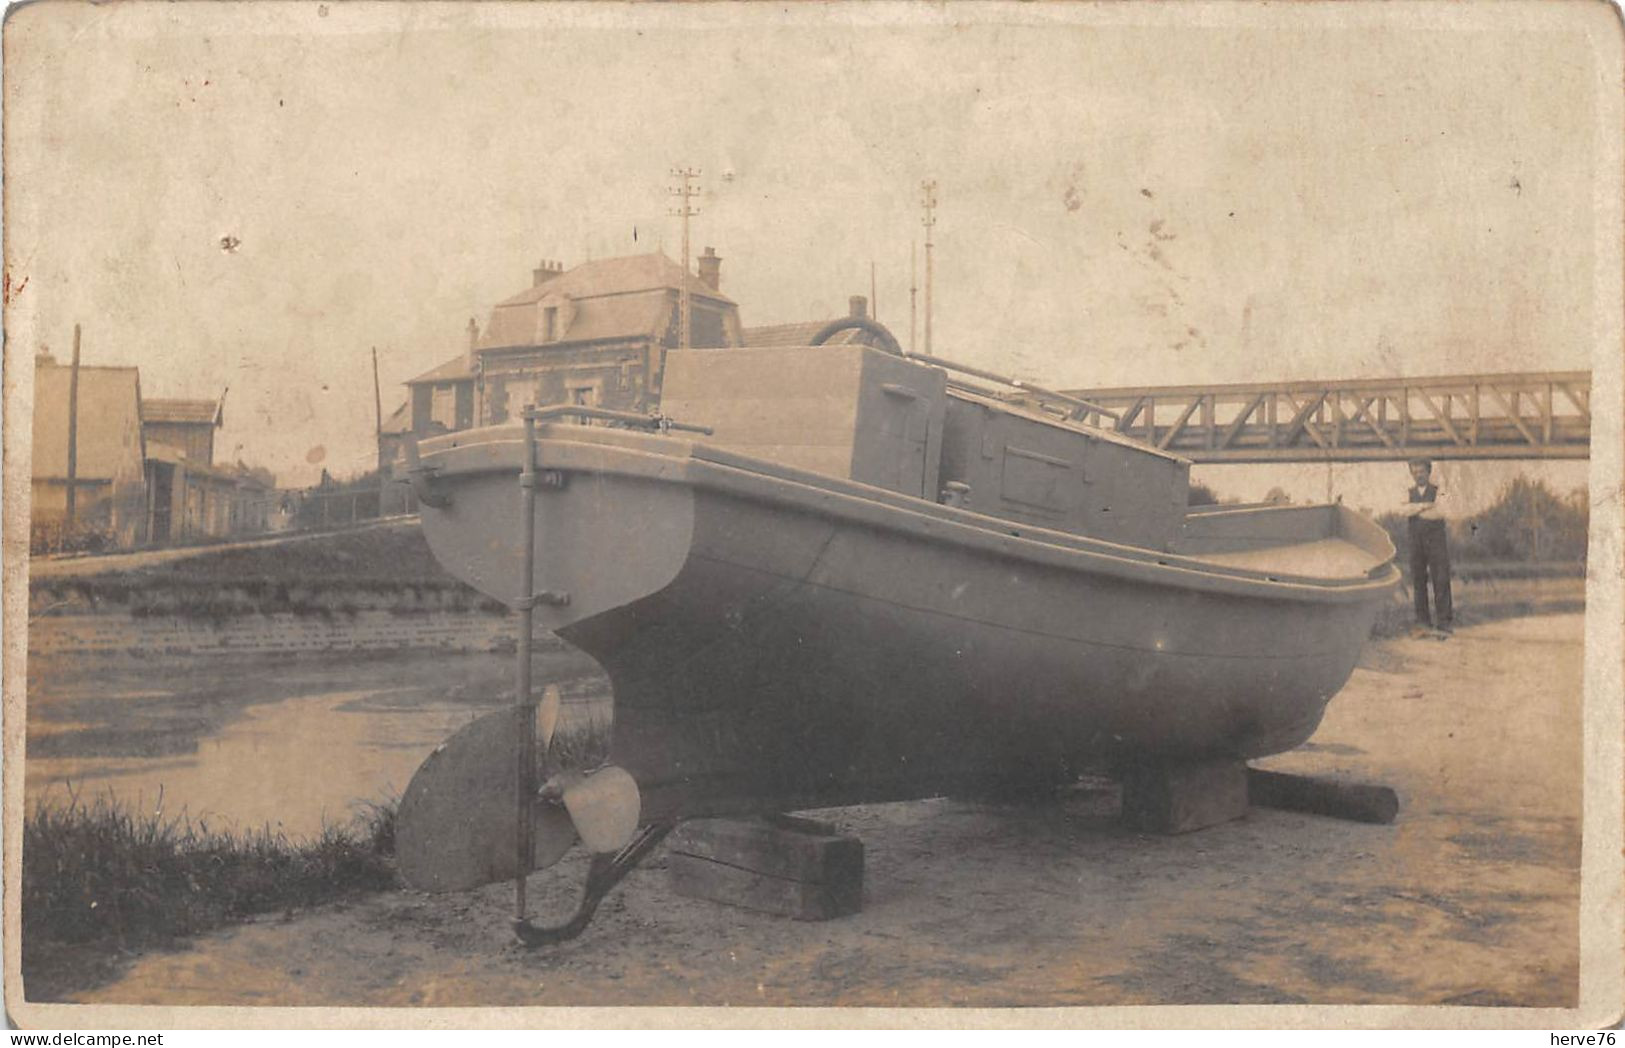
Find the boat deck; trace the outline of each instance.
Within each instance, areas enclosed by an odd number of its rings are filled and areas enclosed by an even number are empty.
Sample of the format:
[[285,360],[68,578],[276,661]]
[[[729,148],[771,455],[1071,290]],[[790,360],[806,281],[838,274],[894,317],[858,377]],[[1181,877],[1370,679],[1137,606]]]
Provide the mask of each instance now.
[[1340,538],[1325,538],[1316,540],[1246,550],[1219,552],[1192,552],[1186,555],[1218,566],[1285,575],[1306,576],[1327,579],[1363,579],[1372,570],[1385,562],[1359,546]]

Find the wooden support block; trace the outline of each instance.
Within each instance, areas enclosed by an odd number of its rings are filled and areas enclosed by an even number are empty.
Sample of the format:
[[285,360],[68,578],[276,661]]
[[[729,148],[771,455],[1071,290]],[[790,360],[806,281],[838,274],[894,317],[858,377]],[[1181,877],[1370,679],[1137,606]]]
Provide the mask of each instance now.
[[764,817],[763,821],[779,829],[806,835],[829,837],[840,836],[834,824],[829,822],[791,814],[777,814]]
[[855,837],[835,835],[829,825],[781,815],[772,819],[705,819],[683,823],[668,837],[668,869],[672,887],[679,894],[806,920],[822,920],[859,912],[862,904],[863,843]]
[[1396,817],[1400,805],[1396,793],[1391,787],[1348,783],[1293,774],[1248,768],[1249,802],[1255,806],[1298,811],[1375,824],[1391,824]]
[[1138,765],[1127,769],[1123,779],[1122,822],[1131,828],[1165,834],[1179,834],[1209,827],[1245,816],[1248,805],[1247,766],[1241,761],[1220,760],[1203,762]]

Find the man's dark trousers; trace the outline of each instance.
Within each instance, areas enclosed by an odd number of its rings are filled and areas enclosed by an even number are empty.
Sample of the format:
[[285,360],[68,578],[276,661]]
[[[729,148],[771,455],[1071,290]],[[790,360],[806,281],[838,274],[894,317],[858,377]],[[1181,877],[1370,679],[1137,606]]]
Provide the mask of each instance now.
[[[1450,566],[1445,521],[1412,518],[1409,523],[1412,585],[1415,602],[1415,612],[1418,622],[1443,628],[1451,626],[1453,619]],[[1431,577],[1433,588],[1433,615],[1429,609],[1428,586]]]

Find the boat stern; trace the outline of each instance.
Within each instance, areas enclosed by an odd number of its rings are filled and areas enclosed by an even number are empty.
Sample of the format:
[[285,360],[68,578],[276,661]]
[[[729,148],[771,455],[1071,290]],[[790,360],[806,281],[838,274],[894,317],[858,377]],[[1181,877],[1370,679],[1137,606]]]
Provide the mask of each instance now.
[[[517,608],[525,597],[533,598],[537,626],[552,631],[658,592],[679,573],[689,553],[694,524],[693,491],[682,482],[692,446],[681,439],[575,425],[537,426],[534,513],[527,514],[521,481],[526,439],[524,426],[508,425],[465,431],[424,441],[404,471],[419,493],[421,526],[435,556],[450,573],[487,596]],[[528,587],[520,569],[526,527],[534,529],[534,568]],[[638,462],[640,469],[614,469],[616,463]]]

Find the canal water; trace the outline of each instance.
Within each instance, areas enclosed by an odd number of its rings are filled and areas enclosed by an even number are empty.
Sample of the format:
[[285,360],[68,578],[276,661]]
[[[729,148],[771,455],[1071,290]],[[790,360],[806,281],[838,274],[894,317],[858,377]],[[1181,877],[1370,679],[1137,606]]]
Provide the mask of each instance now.
[[[270,830],[296,838],[316,835],[326,826],[347,824],[364,806],[396,801],[423,759],[451,734],[483,713],[512,702],[512,656],[418,654],[391,658],[347,655],[278,660],[225,658],[36,660],[30,667],[25,794],[30,805],[112,801],[132,811],[158,811],[215,829]],[[557,682],[564,696],[561,731],[608,723],[608,685],[585,656],[546,652],[533,668],[538,687]]]

